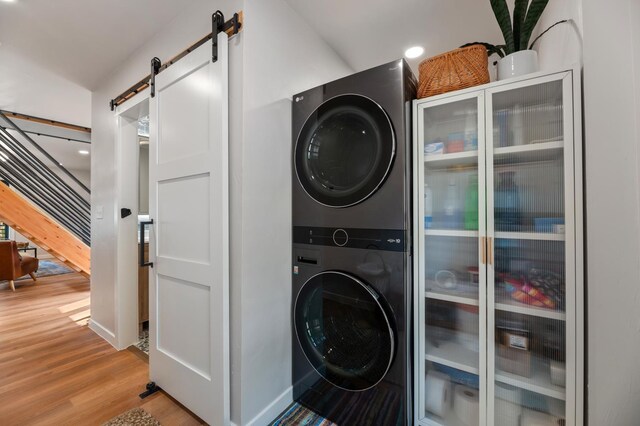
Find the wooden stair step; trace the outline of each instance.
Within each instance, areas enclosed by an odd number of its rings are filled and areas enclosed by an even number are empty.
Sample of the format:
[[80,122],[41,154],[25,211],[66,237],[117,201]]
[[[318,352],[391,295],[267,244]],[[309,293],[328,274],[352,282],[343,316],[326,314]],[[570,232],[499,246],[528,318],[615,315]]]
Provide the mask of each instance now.
[[90,277],[90,248],[69,231],[58,224],[44,213],[6,185],[0,182],[0,219],[38,246],[60,260],[65,264],[87,277]]

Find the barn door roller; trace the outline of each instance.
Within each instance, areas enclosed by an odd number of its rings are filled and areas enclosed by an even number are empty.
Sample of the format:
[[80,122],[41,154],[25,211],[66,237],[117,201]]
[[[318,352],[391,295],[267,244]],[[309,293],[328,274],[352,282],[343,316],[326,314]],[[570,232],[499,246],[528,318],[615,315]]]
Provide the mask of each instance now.
[[218,58],[218,49],[217,34],[223,31],[229,33],[230,29],[230,35],[237,34],[240,28],[241,24],[239,21],[239,17],[238,13],[234,13],[233,17],[229,21],[225,22],[223,13],[218,9],[212,16],[212,62],[216,62]]
[[158,73],[160,71],[161,65],[161,61],[158,57],[154,57],[151,61],[151,70],[149,82],[150,90],[150,95],[151,97],[155,97],[155,77]]

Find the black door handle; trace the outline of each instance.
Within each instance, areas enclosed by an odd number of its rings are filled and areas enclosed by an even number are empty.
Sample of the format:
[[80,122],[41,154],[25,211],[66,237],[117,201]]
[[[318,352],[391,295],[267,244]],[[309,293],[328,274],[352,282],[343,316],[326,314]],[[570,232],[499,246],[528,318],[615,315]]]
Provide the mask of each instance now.
[[154,224],[153,219],[148,220],[150,221],[141,221],[139,224],[139,266],[144,267],[148,266],[153,267],[153,262],[145,262],[144,255],[144,247],[145,243],[144,239],[145,229],[146,225]]

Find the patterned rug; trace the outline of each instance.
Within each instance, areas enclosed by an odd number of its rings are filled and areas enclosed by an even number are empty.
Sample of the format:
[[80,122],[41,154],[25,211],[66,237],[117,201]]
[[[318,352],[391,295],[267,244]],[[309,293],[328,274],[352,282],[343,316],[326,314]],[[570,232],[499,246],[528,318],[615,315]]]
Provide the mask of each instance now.
[[148,355],[149,353],[149,332],[148,330],[144,330],[140,333],[139,337],[139,341],[135,344],[136,347]]
[[68,274],[74,272],[74,271],[63,264],[57,262],[53,260],[40,259],[39,264],[38,270],[36,274],[38,278],[56,275]]
[[162,426],[158,420],[150,414],[145,411],[141,408],[135,408],[115,417],[102,425],[103,426]]
[[[51,276],[73,273],[74,271],[63,264],[55,260],[47,260],[39,259],[39,266],[38,270],[35,274],[37,278],[41,278]],[[15,280],[16,281],[23,281],[25,280],[32,281],[30,276],[26,275]],[[0,280],[0,283],[3,284],[9,282],[7,281]]]
[[124,413],[110,420],[101,426],[161,426],[160,422],[158,421],[151,415],[141,408],[135,408]]
[[270,426],[337,426],[336,424],[324,418],[303,406],[298,403],[293,403],[278,419],[272,422]]
[[[324,381],[314,384],[313,389],[304,393],[291,405],[271,423],[271,426],[335,426],[339,425],[372,426],[399,426],[403,424],[402,413],[404,409],[403,398],[403,390],[398,386],[381,383],[375,387],[363,392],[344,392]],[[330,408],[331,414],[327,414],[333,421],[327,419],[307,408],[307,406]]]

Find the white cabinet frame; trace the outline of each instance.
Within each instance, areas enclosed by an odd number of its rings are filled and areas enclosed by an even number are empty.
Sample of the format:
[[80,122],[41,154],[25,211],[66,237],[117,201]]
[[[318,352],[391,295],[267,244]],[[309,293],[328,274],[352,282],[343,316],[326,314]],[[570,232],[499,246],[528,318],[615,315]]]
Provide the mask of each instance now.
[[[567,425],[583,425],[584,389],[584,290],[582,157],[581,92],[580,69],[575,69],[553,73],[538,73],[414,101],[413,106],[413,192],[414,288],[414,381],[414,425],[439,425],[423,416],[425,409],[424,395],[426,369],[425,364],[425,264],[424,195],[425,160],[423,151],[425,129],[423,123],[425,109],[473,98],[478,98],[478,186],[479,212],[478,247],[480,278],[479,294],[480,354],[479,376],[480,382],[480,425],[494,425],[495,363],[495,273],[493,264],[482,264],[483,237],[495,239],[496,235],[493,215],[486,216],[494,204],[493,113],[493,94],[555,81],[562,81],[563,115],[563,134],[565,242],[565,281],[566,303],[564,314],[550,312],[548,318],[564,320],[566,333],[566,365],[565,412]],[[493,251],[486,256],[495,258]]]

